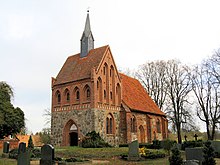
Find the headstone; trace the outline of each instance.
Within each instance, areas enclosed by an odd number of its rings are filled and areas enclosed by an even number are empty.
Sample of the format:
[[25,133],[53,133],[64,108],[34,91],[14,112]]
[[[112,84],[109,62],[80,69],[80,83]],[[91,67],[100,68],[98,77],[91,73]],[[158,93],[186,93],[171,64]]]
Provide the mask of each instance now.
[[55,161],[54,160],[54,147],[52,145],[48,144],[46,145],[44,145],[41,149],[41,156],[40,165],[53,165]]
[[9,144],[10,146],[9,142],[4,142],[3,147],[3,153],[9,153]]
[[199,165],[199,161],[197,160],[184,160],[183,163],[183,165]]
[[184,136],[185,140],[186,142],[187,140],[187,135]]
[[129,144],[129,147],[128,160],[139,160],[140,159],[139,150],[139,144],[137,140],[134,141]]
[[218,152],[216,153],[220,154],[220,141],[211,141],[211,144],[214,150],[214,152]]
[[197,140],[198,135],[196,134],[194,136],[196,142]]
[[186,160],[198,160],[200,163],[201,164],[204,159],[203,156],[203,148],[201,147],[197,147],[199,148],[186,148],[185,151],[186,156]]
[[26,150],[26,143],[23,143],[23,142],[19,144],[18,152],[18,156],[17,165],[30,165],[30,151],[28,150]]

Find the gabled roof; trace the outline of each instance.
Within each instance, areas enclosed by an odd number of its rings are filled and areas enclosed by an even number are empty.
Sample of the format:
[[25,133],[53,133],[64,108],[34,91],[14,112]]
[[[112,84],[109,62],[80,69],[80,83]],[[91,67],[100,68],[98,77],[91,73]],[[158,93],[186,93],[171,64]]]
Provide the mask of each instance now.
[[122,99],[125,104],[132,110],[150,113],[161,115],[165,115],[159,108],[156,104],[147,93],[141,84],[138,80],[125,75],[120,73],[120,76],[122,84]]
[[61,84],[78,80],[83,79],[90,78],[91,76],[91,72],[94,67],[96,70],[103,57],[105,53],[109,46],[107,45],[105,46],[90,50],[87,56],[86,57],[80,58],[80,54],[78,54],[68,57],[66,61],[58,74],[55,81],[53,85]]

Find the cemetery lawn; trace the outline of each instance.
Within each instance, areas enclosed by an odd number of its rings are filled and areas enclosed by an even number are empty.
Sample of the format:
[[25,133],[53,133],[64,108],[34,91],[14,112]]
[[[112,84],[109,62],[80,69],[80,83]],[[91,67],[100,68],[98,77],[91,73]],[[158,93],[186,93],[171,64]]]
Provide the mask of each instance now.
[[[112,148],[89,148],[71,147],[56,147],[55,150],[55,157],[66,158],[74,157],[75,158],[85,160],[90,160],[88,161],[94,160],[91,162],[97,162],[97,164],[116,164],[123,164],[134,165],[138,164],[142,165],[142,164],[159,165],[169,165],[168,157],[151,160],[150,159],[142,161],[128,161],[121,159],[120,160],[120,155],[127,155],[128,153],[128,147]],[[101,161],[108,161],[108,163],[105,163]]]

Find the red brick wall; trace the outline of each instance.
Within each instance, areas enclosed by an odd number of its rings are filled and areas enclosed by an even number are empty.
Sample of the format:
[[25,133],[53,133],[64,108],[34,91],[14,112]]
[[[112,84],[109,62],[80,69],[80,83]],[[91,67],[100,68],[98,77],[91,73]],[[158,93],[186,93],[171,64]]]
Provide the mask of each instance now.
[[11,151],[11,149],[13,149],[18,148],[19,142],[19,141],[14,139],[10,139],[8,140],[0,140],[0,149],[3,149],[4,142],[8,142],[7,141],[10,143],[10,147],[9,145]]

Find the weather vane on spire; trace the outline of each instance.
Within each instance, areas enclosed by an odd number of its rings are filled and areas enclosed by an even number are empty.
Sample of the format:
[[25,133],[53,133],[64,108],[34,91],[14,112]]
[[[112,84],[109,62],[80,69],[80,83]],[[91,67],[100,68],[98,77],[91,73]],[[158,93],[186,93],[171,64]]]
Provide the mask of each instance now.
[[89,13],[89,11],[90,7],[87,8],[87,13]]

